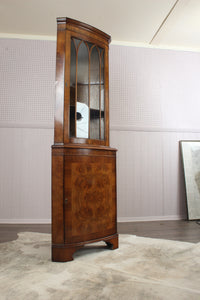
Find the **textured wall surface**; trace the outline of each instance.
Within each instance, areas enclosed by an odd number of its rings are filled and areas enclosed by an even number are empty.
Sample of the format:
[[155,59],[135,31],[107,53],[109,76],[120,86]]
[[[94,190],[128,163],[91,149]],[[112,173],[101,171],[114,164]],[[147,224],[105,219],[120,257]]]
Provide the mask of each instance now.
[[54,102],[55,72],[56,42],[12,39],[0,39],[0,141],[0,218],[0,222],[50,222],[51,214],[51,146],[53,142]]
[[183,175],[179,147],[179,140],[200,139],[200,125],[199,121],[200,101],[200,53],[129,47],[117,46],[111,46],[110,51],[110,102],[111,144],[118,148],[118,215],[120,221],[137,220],[178,219],[186,216],[186,204]]
[[1,127],[38,127],[36,128],[53,126],[54,110],[54,98],[55,76],[55,65],[56,47],[55,42],[12,39],[0,39],[0,90],[1,92],[0,97],[1,102],[0,119]]
[[[110,130],[111,146],[118,147],[118,163],[117,167],[118,189],[118,217],[119,221],[169,219],[176,219],[186,216],[185,201],[184,184],[178,142],[184,139],[200,139],[200,128],[198,114],[200,107],[200,81],[200,54],[198,53],[118,46],[111,45],[110,50]],[[56,43],[52,41],[37,41],[13,39],[0,39],[0,167],[0,222],[50,222],[51,214],[51,146],[53,142],[53,128]]]

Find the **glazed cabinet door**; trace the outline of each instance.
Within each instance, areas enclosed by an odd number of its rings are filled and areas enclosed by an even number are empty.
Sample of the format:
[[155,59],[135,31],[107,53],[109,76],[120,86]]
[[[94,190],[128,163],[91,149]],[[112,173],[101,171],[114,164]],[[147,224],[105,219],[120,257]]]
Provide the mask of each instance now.
[[108,157],[102,156],[97,157],[92,155],[84,156],[75,155],[73,156],[65,156],[65,180],[64,178],[65,209],[64,213],[65,217],[65,243],[70,243],[88,241],[99,238],[103,236],[108,236],[116,233],[116,201],[115,156]]
[[94,144],[103,145],[108,145],[108,134],[109,130],[108,125],[109,120],[108,111],[108,47],[96,40],[84,35],[77,34],[70,32],[66,32],[66,45],[65,86],[65,124],[69,125],[64,127],[64,132],[65,142]]

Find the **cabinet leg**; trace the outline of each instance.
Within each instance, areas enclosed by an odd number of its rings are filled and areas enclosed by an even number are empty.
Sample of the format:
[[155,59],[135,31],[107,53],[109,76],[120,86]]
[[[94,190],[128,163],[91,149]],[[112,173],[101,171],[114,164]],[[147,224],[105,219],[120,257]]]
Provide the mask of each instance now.
[[113,250],[118,248],[118,235],[116,235],[116,237],[106,240],[105,241],[105,242],[107,245],[109,249]]
[[[52,261],[57,262],[63,262],[72,261],[74,252],[83,247],[85,246],[83,245],[89,243],[93,242],[97,242],[98,240],[93,240],[95,241],[90,241],[84,242],[78,245],[71,245],[71,246],[63,244],[59,245],[54,244],[53,246],[52,244]],[[100,242],[101,241],[103,240],[107,245],[109,249],[113,250],[118,248],[118,234],[114,234],[116,235],[113,235],[104,239],[99,239]]]
[[63,247],[52,247],[52,261],[57,262],[64,262],[71,261],[73,260],[73,256],[74,252],[81,248],[81,246],[77,246],[75,247],[71,247],[67,248]]

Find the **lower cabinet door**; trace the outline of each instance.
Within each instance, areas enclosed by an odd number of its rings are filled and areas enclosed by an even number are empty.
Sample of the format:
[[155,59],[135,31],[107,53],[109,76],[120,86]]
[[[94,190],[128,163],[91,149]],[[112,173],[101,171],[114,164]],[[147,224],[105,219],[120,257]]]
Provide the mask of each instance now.
[[65,238],[65,243],[69,244],[74,243],[88,241],[117,233],[116,222],[116,159],[115,155],[109,156],[99,155],[101,156],[95,156],[65,155],[64,168],[64,220],[65,226],[64,230]]

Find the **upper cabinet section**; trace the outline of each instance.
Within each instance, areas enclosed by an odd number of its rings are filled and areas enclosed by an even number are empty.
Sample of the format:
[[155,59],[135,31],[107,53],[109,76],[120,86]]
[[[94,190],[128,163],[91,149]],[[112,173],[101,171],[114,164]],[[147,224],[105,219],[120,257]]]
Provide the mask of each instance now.
[[109,103],[108,94],[109,86],[108,82],[109,78],[108,69],[108,47],[110,40],[110,36],[95,28],[83,23],[67,18],[58,18],[57,37],[57,54],[56,77],[56,100],[55,123],[55,127],[54,144],[67,144],[71,143],[100,145],[109,146]]

